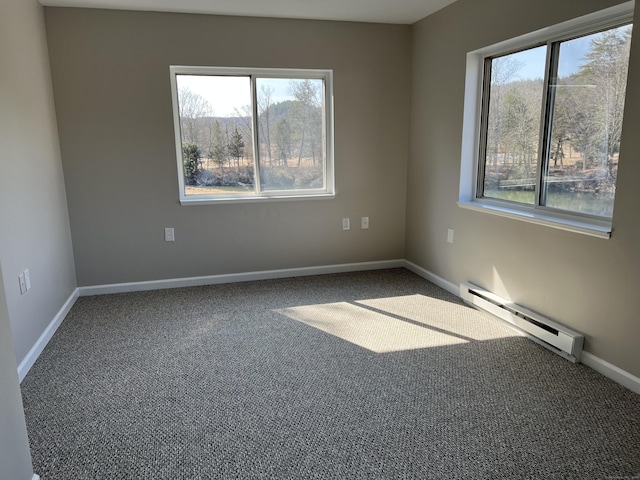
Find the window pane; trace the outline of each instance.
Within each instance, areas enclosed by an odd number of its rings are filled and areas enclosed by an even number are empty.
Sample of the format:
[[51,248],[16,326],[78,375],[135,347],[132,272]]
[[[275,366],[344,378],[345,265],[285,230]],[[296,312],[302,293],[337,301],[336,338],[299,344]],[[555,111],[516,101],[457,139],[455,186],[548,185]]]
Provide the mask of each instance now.
[[185,195],[222,195],[255,194],[250,87],[250,78],[246,76],[220,76],[176,75],[182,147]]
[[484,196],[534,205],[538,158],[540,120],[546,57],[546,45],[491,59],[491,76],[488,108],[484,173]]
[[554,100],[550,142],[550,154],[544,177],[544,196],[547,206],[570,211],[606,217],[612,217],[625,95],[631,31],[631,26],[626,26],[563,42],[560,47],[557,84],[551,86]]
[[309,79],[257,78],[256,83],[258,110],[258,140],[261,190],[321,189],[325,187],[324,182],[325,162],[323,116],[323,79]]

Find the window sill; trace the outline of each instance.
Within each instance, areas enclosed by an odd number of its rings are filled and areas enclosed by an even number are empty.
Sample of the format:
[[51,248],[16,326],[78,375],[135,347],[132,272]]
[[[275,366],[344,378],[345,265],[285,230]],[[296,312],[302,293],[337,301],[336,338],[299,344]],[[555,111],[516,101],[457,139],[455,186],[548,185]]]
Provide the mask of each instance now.
[[570,218],[567,216],[556,215],[544,212],[514,208],[489,204],[477,201],[459,201],[458,205],[462,208],[495,215],[549,227],[596,237],[599,238],[609,239],[612,231],[611,225],[605,222],[598,222],[576,217]]
[[180,199],[180,204],[183,206],[210,205],[221,204],[254,203],[289,201],[314,200],[334,199],[336,194],[330,193],[324,194],[298,195],[273,195],[267,196],[251,195],[231,197],[219,197],[215,198],[209,197],[189,197]]

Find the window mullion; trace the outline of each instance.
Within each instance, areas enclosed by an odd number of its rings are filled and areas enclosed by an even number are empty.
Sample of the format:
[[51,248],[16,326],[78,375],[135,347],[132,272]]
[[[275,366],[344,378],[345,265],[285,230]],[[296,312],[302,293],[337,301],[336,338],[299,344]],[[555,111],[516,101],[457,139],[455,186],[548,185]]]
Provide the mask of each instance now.
[[555,98],[558,73],[559,47],[559,41],[548,45],[545,73],[542,112],[540,129],[540,145],[538,151],[538,159],[536,184],[535,207],[546,206],[546,200],[547,186],[545,178],[549,163],[550,157],[550,147],[553,117],[554,113]]
[[262,190],[260,175],[260,163],[259,154],[260,150],[259,146],[258,125],[258,104],[257,99],[256,76],[251,74],[250,78],[252,121],[253,152],[254,166],[254,190],[258,195]]

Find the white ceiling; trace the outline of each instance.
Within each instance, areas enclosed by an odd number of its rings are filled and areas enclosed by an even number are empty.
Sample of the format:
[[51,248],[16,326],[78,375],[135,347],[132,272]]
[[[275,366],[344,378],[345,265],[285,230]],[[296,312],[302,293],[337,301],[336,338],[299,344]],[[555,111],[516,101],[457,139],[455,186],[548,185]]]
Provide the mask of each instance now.
[[50,6],[74,7],[173,12],[288,18],[353,21],[401,24],[411,24],[454,2],[456,0],[40,0],[41,5]]

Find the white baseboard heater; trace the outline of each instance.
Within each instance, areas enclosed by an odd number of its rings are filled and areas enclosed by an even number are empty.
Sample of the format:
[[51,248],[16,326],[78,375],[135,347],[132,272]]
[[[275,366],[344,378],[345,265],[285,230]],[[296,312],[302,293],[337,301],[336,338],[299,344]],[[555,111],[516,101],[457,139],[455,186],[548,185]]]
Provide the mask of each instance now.
[[488,312],[510,323],[525,333],[528,337],[574,363],[580,362],[581,353],[583,348],[584,336],[557,323],[537,313],[509,301],[493,293],[471,283],[461,283],[460,288],[460,296],[466,302],[480,309]]

